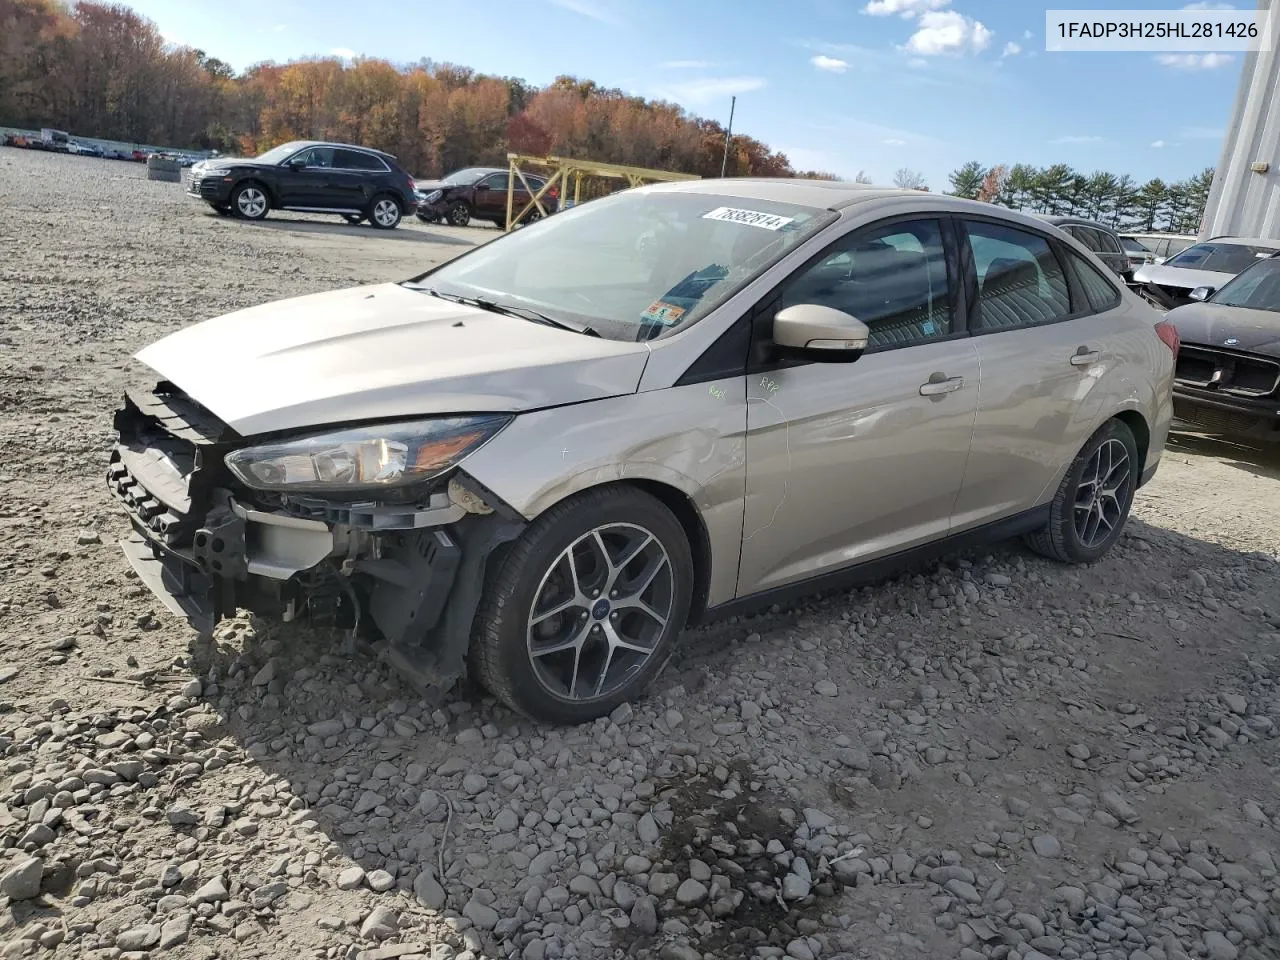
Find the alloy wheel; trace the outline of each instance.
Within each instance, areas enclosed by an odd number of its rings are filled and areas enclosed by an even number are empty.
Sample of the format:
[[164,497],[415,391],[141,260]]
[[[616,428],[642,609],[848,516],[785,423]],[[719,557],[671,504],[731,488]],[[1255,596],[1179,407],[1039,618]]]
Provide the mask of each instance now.
[[247,187],[241,190],[236,200],[238,210],[244,216],[251,219],[257,218],[263,215],[266,209],[267,201],[263,192],[255,187]]
[[1100,445],[1086,464],[1077,487],[1074,506],[1074,528],[1081,545],[1087,548],[1095,547],[1110,538],[1123,517],[1132,493],[1132,472],[1128,450],[1122,440],[1111,438]]
[[671,619],[676,593],[671,561],[662,543],[645,528],[628,522],[599,526],[581,536],[560,553],[541,578],[530,609],[527,630],[527,651],[535,676],[547,692],[560,699],[581,702],[601,699],[615,692],[648,663]]
[[399,211],[396,203],[392,200],[385,198],[375,204],[373,210],[373,218],[380,226],[389,227],[396,223],[399,217]]

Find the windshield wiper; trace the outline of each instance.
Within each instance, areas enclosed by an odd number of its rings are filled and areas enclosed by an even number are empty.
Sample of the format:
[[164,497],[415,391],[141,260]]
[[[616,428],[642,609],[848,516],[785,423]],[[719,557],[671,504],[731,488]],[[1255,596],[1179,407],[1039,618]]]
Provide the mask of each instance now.
[[589,326],[581,325],[573,325],[526,307],[498,302],[487,298],[471,297],[443,293],[433,288],[422,286],[414,288],[439,298],[501,314],[517,317],[547,326],[579,333],[584,335],[599,337],[599,333]]

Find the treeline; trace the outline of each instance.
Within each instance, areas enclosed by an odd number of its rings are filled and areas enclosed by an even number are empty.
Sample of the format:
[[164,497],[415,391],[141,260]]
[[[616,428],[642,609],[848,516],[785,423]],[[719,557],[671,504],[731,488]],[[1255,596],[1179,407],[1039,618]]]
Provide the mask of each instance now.
[[[516,78],[487,76],[462,67],[425,61],[405,68],[371,58],[348,63],[331,57],[253,66],[237,76],[227,64],[199,50],[165,44],[155,24],[121,4],[81,2],[68,6],[55,0],[0,0],[0,123],[26,128],[55,127],[80,135],[167,146],[252,154],[288,139],[315,138],[359,143],[393,152],[415,175],[432,177],[466,165],[504,164],[507,152],[560,155],[713,176],[720,174],[726,131],[720,123],[690,115],[674,104],[651,101],[566,76],[541,89]],[[785,155],[748,136],[733,136],[726,169],[729,175],[835,177],[821,172],[795,172]]]
[[1085,175],[1062,163],[1040,169],[1026,164],[987,166],[972,160],[949,174],[953,195],[1046,214],[1080,216],[1124,229],[1195,234],[1199,231],[1213,178],[1213,167],[1182,181],[1167,183],[1158,177],[1138,185],[1131,176],[1098,171]]

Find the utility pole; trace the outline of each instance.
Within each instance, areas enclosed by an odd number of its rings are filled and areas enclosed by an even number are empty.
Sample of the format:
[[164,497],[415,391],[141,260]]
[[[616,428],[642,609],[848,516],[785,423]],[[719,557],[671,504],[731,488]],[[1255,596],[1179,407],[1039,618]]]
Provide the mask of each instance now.
[[727,161],[732,133],[732,129],[734,114],[736,106],[736,96],[731,97],[731,111],[728,126],[726,133],[722,163],[721,178],[725,178],[727,167]]

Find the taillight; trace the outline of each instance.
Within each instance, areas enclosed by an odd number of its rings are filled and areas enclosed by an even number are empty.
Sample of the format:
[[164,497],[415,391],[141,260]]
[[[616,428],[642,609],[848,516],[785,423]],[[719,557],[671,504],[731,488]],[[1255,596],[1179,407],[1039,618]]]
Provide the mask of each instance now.
[[1180,347],[1180,337],[1176,327],[1170,322],[1165,320],[1155,324],[1155,330],[1160,339],[1171,350],[1176,360]]
[[558,200],[558,188],[552,187],[549,192],[549,195],[552,200]]

